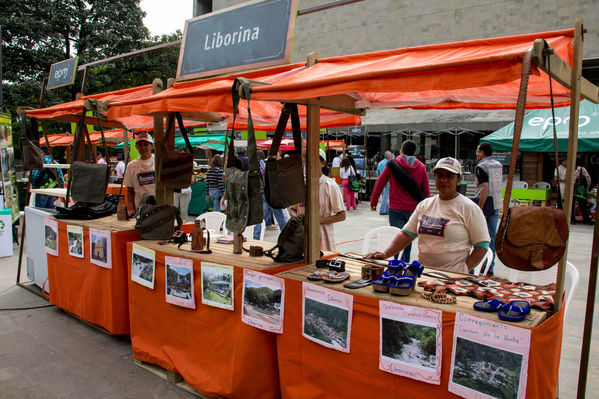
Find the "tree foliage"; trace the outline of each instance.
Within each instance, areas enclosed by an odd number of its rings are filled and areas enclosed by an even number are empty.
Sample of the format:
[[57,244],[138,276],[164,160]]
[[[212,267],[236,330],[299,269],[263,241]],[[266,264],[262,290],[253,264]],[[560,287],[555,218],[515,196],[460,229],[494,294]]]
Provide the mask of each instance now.
[[[150,38],[148,30],[143,24],[144,13],[139,5],[140,0],[0,0],[3,55],[3,83],[5,108],[14,115],[17,105],[39,107],[39,96],[43,79],[48,76],[50,64],[79,55],[79,65],[144,48],[180,39],[181,32]],[[93,67],[89,69],[84,92],[89,94],[120,89],[151,83],[154,78],[166,78],[175,76],[179,48],[176,46]],[[78,72],[74,85],[47,91],[43,107],[72,100],[81,89],[83,73]]]

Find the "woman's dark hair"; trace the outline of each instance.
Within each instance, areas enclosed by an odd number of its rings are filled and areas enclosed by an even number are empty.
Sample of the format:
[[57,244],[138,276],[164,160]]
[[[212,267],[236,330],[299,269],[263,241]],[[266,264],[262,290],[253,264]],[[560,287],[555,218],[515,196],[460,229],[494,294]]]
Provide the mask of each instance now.
[[348,170],[351,165],[351,163],[349,159],[349,155],[348,157],[344,157],[341,162],[341,165],[344,169]]
[[217,154],[213,156],[212,161],[212,168],[222,167],[223,163],[223,161],[221,155]]

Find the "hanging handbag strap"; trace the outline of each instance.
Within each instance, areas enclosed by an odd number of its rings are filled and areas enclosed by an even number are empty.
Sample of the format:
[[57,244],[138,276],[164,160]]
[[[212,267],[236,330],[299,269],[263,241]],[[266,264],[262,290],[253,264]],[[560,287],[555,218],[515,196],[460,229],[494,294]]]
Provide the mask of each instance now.
[[[98,123],[100,131],[101,138],[104,151],[104,154],[107,160],[109,159],[109,155],[107,146],[105,138],[104,131],[101,119],[99,115],[98,116]],[[90,144],[91,146],[91,141]],[[108,166],[108,161],[107,164]]]
[[248,170],[250,175],[259,174],[259,164],[257,158],[257,147],[253,123],[251,115],[250,103],[251,91],[249,79],[244,78],[236,78],[232,90],[233,111],[234,113],[231,138],[228,149],[227,160],[227,167],[235,167],[234,150],[234,140],[235,122],[240,99],[239,91],[241,90],[247,102],[247,110],[248,118],[247,122],[248,138],[247,152],[248,160]]
[[504,196],[503,211],[501,223],[504,223],[507,217],[511,195],[513,179],[516,163],[524,117],[526,105],[528,83],[531,67],[531,50],[525,52],[523,57],[520,87],[517,102],[515,117],[513,136],[513,140],[510,165],[507,183]]
[[74,139],[71,157],[71,167],[69,171],[68,177],[67,190],[65,201],[65,207],[68,207],[69,202],[72,183],[72,173],[73,165],[76,159],[79,147],[80,138],[83,129],[86,129],[85,124],[85,115],[86,111],[85,108],[82,108],[82,113],[77,125]]
[[302,143],[301,128],[297,104],[293,103],[285,103],[281,111],[281,113],[275,132],[272,144],[270,147],[268,155],[269,158],[276,158],[284,133],[290,115],[291,117],[292,128],[294,143],[294,153],[301,154]]
[[[550,61],[551,58],[549,53],[547,53],[547,61],[549,82],[551,103],[552,119],[552,125],[554,141],[554,148],[556,168],[556,172],[555,172],[558,177],[557,192],[557,205],[559,209],[563,209],[562,195],[559,182],[559,170],[558,147],[558,143],[555,122],[554,99],[553,95],[552,84],[551,70]],[[544,44],[547,46],[547,43]]]
[[182,115],[178,112],[175,112],[175,117],[169,117],[167,126],[167,130],[161,145],[161,150],[164,152],[166,144],[170,135],[171,130],[173,130],[174,120],[176,119],[180,130],[186,144],[186,148],[189,153],[193,154],[193,148],[189,140],[188,132],[183,123]]

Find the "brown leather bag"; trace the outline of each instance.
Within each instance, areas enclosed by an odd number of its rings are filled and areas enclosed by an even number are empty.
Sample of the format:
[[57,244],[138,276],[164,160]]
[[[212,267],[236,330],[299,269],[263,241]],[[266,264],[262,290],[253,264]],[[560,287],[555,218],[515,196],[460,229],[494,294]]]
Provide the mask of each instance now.
[[[548,269],[554,265],[563,257],[569,235],[567,218],[562,209],[550,207],[509,207],[513,178],[522,128],[526,99],[526,94],[531,62],[531,54],[529,50],[524,56],[520,90],[516,112],[510,168],[504,198],[503,208],[504,210],[498,230],[495,245],[498,258],[507,266],[514,269],[525,271],[535,271]],[[554,139],[557,144],[557,139],[555,135]]]
[[174,129],[174,118],[170,118],[166,134],[163,140],[161,148],[161,159],[158,168],[157,176],[159,181],[167,186],[172,188],[181,189],[190,187],[193,173],[193,164],[194,160],[193,149],[189,140],[187,131],[183,124],[183,121],[180,113],[174,113],[182,135],[184,138],[188,152],[186,153],[178,152],[172,149],[167,149],[165,146],[170,134]]

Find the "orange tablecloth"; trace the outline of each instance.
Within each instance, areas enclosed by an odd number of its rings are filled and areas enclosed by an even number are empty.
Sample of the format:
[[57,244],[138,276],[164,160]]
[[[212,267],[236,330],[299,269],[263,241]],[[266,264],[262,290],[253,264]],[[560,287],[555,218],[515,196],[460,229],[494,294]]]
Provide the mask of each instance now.
[[48,276],[51,287],[50,302],[86,321],[104,328],[113,334],[129,334],[129,316],[128,303],[126,246],[129,241],[136,241],[140,239],[139,232],[135,230],[116,232],[111,232],[112,269],[107,269],[90,263],[89,238],[89,227],[83,227],[85,248],[84,252],[85,258],[72,257],[68,253],[67,226],[75,222],[58,220],[59,236],[59,257],[47,255],[48,271]]
[[[201,260],[194,259],[193,265],[196,309],[189,309],[166,303],[165,272],[165,255],[174,256],[156,250],[155,262],[156,270],[153,290],[129,280],[129,292],[131,336],[134,357],[180,374],[187,383],[202,394],[232,398],[279,398],[280,394],[275,339],[275,334],[249,326],[241,321],[243,267],[234,266],[234,311],[216,308],[201,303]],[[281,267],[262,272],[270,274],[281,272]],[[132,244],[127,247],[129,263],[131,258]],[[248,257],[241,257],[240,261],[247,261]]]
[[[276,336],[277,350],[282,397],[287,398],[394,398],[399,397],[428,399],[435,398],[460,398],[447,390],[450,371],[455,313],[443,311],[442,340],[442,376],[440,385],[433,385],[379,370],[379,304],[377,299],[360,295],[354,295],[351,337],[351,353],[345,353],[324,347],[307,339],[302,336],[302,300],[301,281],[285,279],[285,299],[284,334]],[[563,328],[563,310],[532,330],[526,398],[555,398]]]

